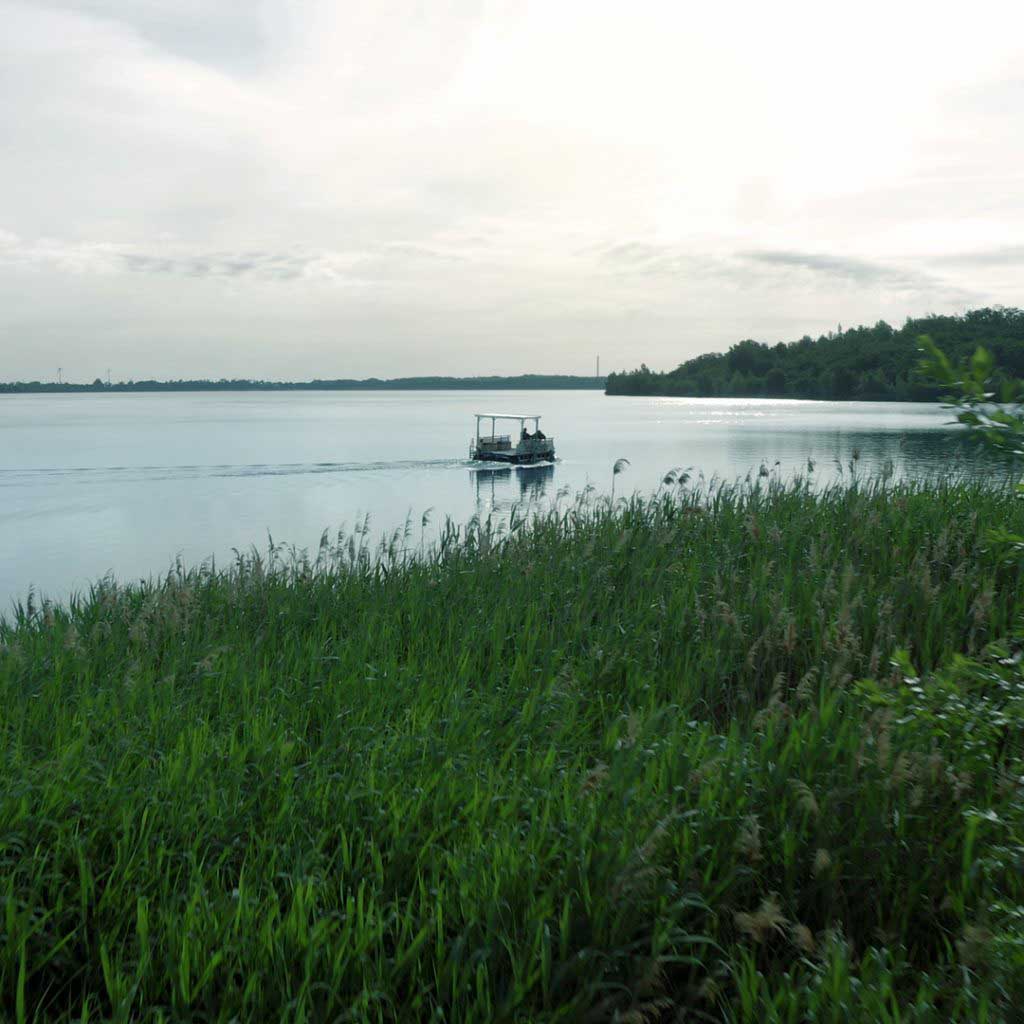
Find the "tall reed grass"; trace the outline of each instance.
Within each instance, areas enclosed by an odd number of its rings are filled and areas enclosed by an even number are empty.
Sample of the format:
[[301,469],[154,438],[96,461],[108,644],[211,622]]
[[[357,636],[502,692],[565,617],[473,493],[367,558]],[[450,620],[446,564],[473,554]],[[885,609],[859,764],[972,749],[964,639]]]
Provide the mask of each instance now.
[[771,482],[754,487],[677,488],[648,500],[578,501],[498,533],[485,525],[447,526],[435,546],[420,549],[410,528],[375,548],[366,523],[308,556],[275,548],[218,571],[178,567],[159,582],[122,587],[106,581],[64,606],[22,606],[0,629],[0,1002],[12,1020],[567,1021],[1010,1021],[1024,998],[1020,674],[1013,629],[1024,603],[1020,569],[988,545],[990,527],[1024,527],[1024,508],[1005,490],[974,484],[856,484],[821,491]]

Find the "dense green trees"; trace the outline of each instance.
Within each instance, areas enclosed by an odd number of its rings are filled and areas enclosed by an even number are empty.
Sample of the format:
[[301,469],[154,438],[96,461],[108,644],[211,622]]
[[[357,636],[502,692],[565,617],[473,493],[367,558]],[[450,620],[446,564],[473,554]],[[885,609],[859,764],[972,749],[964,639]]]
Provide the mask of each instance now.
[[939,388],[918,373],[918,337],[927,333],[954,361],[971,355],[980,344],[991,352],[999,369],[1009,377],[1024,377],[1024,310],[1015,308],[983,308],[955,316],[931,316],[909,320],[898,330],[881,320],[873,327],[858,327],[812,339],[807,336],[788,344],[769,345],[746,339],[731,347],[727,353],[701,355],[666,373],[654,373],[644,364],[637,370],[608,376],[607,394],[789,397],[814,399],[931,400],[939,396]]

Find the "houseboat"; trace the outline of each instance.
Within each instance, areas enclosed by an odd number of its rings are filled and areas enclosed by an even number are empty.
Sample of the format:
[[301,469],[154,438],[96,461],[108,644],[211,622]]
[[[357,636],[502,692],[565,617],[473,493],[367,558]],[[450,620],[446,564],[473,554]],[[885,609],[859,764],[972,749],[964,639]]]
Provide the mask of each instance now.
[[[526,464],[553,461],[555,456],[554,441],[542,433],[540,426],[540,416],[521,414],[477,413],[476,418],[476,437],[470,441],[470,458],[474,460],[515,464]],[[502,422],[515,422],[518,426],[518,433],[498,434],[497,424]],[[533,427],[532,432],[527,429],[530,423]],[[489,428],[489,433],[482,432]]]

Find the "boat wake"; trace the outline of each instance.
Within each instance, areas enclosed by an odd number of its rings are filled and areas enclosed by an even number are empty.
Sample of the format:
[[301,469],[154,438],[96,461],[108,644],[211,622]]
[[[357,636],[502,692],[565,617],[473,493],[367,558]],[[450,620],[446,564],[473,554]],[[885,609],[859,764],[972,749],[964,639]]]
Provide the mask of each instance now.
[[466,468],[473,464],[464,459],[421,460],[266,464],[235,464],[151,466],[67,467],[56,468],[0,470],[0,487],[52,481],[113,484],[118,483],[227,478],[251,478],[355,473],[404,472],[438,469]]

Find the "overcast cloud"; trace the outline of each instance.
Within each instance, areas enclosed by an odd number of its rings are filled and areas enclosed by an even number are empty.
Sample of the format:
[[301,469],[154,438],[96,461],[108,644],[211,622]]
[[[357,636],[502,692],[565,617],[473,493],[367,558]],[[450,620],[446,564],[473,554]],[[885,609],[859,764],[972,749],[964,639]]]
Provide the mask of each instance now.
[[443,373],[590,372],[598,352],[606,369],[647,364],[661,368],[750,336],[773,342],[851,324],[994,304],[1024,305],[1024,4],[981,0],[968,7],[932,1],[746,3],[436,0],[426,3],[313,0],[0,0],[0,379],[92,379],[110,367],[115,378],[202,376],[320,377]]

